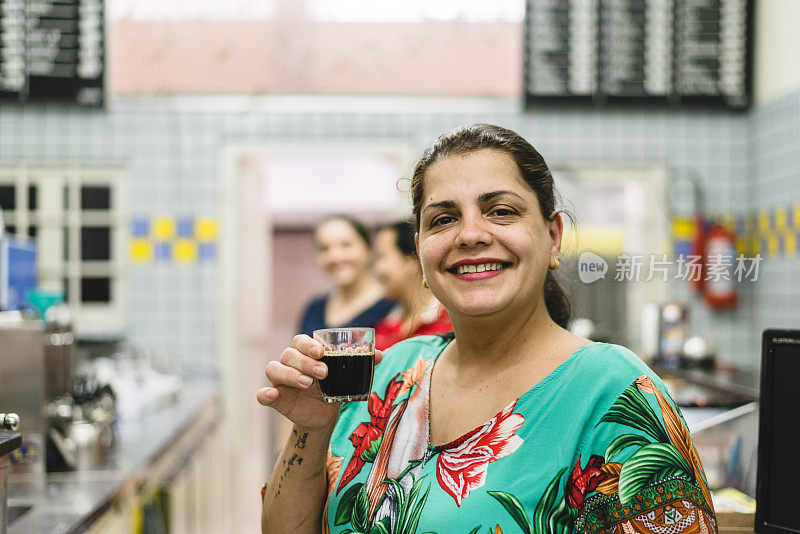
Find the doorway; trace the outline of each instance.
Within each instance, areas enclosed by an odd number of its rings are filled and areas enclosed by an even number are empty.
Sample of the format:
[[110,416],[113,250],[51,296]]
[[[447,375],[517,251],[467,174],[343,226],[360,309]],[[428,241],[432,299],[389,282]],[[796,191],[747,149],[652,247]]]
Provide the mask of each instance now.
[[[565,241],[561,248],[564,262],[559,274],[573,306],[573,318],[589,319],[595,326],[594,339],[616,343],[638,350],[641,346],[641,312],[647,302],[663,302],[668,296],[668,283],[657,277],[647,280],[647,276],[628,281],[616,279],[615,267],[622,254],[660,257],[670,252],[669,235],[669,221],[665,191],[667,168],[659,166],[588,165],[560,168],[553,171],[557,187],[568,209],[576,214],[578,225],[572,229],[565,220]],[[578,277],[579,259],[586,250],[597,255],[609,266],[605,276],[588,283]]]
[[295,333],[299,315],[310,298],[330,288],[314,262],[313,225],[329,214],[348,213],[373,226],[410,214],[410,203],[397,184],[410,170],[415,155],[412,144],[403,140],[388,142],[364,139],[340,140],[246,141],[231,143],[222,150],[223,204],[220,274],[221,291],[219,351],[228,445],[231,532],[250,532],[259,521],[261,506],[255,495],[271,471],[291,427],[287,420],[256,403],[255,392],[266,384],[263,370],[269,361],[277,358]]

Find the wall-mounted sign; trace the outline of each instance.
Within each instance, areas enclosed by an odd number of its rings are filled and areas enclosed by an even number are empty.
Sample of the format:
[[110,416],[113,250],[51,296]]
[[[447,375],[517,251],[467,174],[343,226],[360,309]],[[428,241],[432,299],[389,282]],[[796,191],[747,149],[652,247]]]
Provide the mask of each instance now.
[[74,102],[81,105],[94,106],[102,105],[104,101],[104,17],[103,0],[0,0],[0,101],[14,101],[23,102],[46,101]]
[[525,22],[524,79],[526,104],[555,101],[592,103],[598,105],[618,103],[660,103],[671,106],[710,105],[739,109],[749,106],[751,98],[752,0],[527,0]]

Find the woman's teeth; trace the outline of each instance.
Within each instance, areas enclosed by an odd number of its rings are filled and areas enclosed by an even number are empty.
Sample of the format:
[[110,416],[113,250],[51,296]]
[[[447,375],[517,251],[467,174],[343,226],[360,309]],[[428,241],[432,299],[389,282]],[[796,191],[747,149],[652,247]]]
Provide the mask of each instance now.
[[503,268],[503,263],[497,263],[473,264],[469,265],[465,264],[463,265],[459,265],[456,269],[456,274],[477,273],[488,271],[495,271],[499,270]]

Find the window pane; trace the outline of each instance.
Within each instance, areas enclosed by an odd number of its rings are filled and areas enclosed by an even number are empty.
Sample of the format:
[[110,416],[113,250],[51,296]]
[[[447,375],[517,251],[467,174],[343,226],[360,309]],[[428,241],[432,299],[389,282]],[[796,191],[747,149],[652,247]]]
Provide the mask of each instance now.
[[111,279],[107,277],[81,277],[81,302],[110,302],[111,299],[110,290]]
[[81,186],[81,210],[106,210],[110,209],[110,188],[106,186]]
[[38,233],[38,227],[34,226],[29,226],[27,231],[27,235],[31,238],[34,239],[37,237]]
[[110,260],[110,227],[81,227],[81,258],[84,261],[101,260]]
[[64,301],[68,303],[69,301],[69,289],[70,285],[69,283],[69,279],[65,277],[65,278],[62,279],[62,286],[64,294]]
[[37,186],[33,185],[28,185],[28,209],[32,211],[37,210],[38,198],[38,191]]
[[6,225],[5,228],[5,232],[10,235],[16,235],[17,231],[17,229],[15,225]]
[[3,185],[0,188],[0,207],[4,210],[16,210],[15,190],[15,186]]
[[69,187],[64,185],[63,190],[63,208],[66,212],[70,209],[69,200]]

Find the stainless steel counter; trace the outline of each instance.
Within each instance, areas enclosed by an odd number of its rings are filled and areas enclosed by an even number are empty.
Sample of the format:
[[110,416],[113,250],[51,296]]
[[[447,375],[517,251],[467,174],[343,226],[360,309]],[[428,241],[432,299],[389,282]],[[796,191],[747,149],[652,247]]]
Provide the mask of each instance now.
[[711,390],[728,394],[732,397],[734,404],[759,401],[759,375],[757,370],[715,370],[672,368],[667,368],[655,364],[650,367],[661,377],[672,376],[698,385]]
[[83,531],[95,521],[133,485],[140,483],[148,467],[166,452],[207,409],[218,401],[218,386],[214,381],[188,383],[174,401],[133,420],[119,420],[118,425],[118,437],[101,470],[81,472],[49,473],[44,480],[41,476],[25,480],[16,476],[9,484],[9,507],[31,507],[9,526],[7,534],[64,534]]

